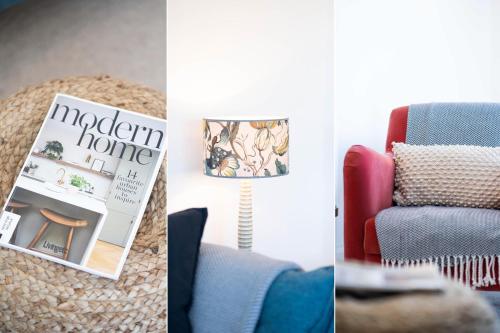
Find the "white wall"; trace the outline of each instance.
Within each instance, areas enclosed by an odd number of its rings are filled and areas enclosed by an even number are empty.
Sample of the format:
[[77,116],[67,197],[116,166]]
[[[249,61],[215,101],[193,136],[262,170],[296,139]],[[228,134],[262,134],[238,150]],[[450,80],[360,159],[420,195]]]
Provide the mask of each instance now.
[[491,32],[490,37],[493,49],[491,54],[492,58],[492,70],[491,74],[492,80],[492,93],[495,100],[500,100],[500,41],[498,38],[498,33],[500,30],[500,20],[498,20],[500,13],[500,1],[491,0],[492,4],[492,7],[490,11]]
[[254,181],[254,251],[278,258],[295,261],[308,268],[332,264],[334,259],[333,110],[333,14],[332,1],[320,0],[313,2],[295,0],[291,1],[267,0],[246,1],[224,0],[211,1],[193,0],[173,0],[168,2],[167,90],[169,121],[169,179],[168,211],[172,212],[195,206],[207,206],[210,212],[203,241],[236,247],[237,240],[238,181],[215,179],[202,175],[201,118],[206,115],[239,115],[284,114],[290,116],[290,176]]
[[336,200],[341,210],[336,225],[336,245],[337,257],[343,257],[343,191],[342,166],[345,153],[352,144],[363,144],[383,152],[390,111],[399,106],[432,101],[497,101],[500,91],[493,83],[499,83],[499,65],[494,66],[494,47],[498,56],[500,41],[494,41],[494,34],[500,26],[494,19],[500,14],[500,6],[493,0],[409,0],[405,1],[395,0],[335,0],[335,51],[334,68],[336,152]]

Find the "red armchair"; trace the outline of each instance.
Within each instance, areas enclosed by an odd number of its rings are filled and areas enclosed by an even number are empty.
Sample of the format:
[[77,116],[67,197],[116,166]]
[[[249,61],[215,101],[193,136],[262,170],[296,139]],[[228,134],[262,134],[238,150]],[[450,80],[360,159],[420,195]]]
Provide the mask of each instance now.
[[[386,151],[384,155],[366,147],[357,145],[351,147],[346,154],[344,162],[344,252],[345,260],[355,260],[381,263],[381,254],[375,228],[375,217],[378,212],[393,205],[392,196],[393,192],[395,168],[392,156],[392,142],[405,142],[408,116],[408,106],[393,109],[390,117],[386,143]],[[500,286],[498,285],[480,289],[487,290],[500,290]]]
[[346,259],[365,260],[380,263],[381,257],[375,230],[375,217],[378,212],[393,205],[392,196],[393,192],[395,167],[392,157],[392,142],[405,142],[408,112],[408,106],[393,110],[390,117],[386,146],[386,153],[382,154],[366,147],[357,145],[350,148],[345,156],[344,167],[344,253]]

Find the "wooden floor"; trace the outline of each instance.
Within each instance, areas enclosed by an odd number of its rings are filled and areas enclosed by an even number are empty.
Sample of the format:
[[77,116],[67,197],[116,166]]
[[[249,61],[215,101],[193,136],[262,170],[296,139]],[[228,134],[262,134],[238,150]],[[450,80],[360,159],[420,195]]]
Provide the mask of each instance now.
[[122,247],[109,243],[99,240],[97,240],[94,248],[91,254],[86,266],[93,269],[103,272],[107,273],[114,274],[119,263],[124,250]]

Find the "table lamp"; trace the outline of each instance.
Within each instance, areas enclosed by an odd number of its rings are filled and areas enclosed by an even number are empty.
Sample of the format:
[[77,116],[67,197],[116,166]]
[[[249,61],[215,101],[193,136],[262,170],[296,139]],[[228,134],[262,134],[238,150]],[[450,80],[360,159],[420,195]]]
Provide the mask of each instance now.
[[289,123],[287,117],[263,117],[257,118],[253,117],[239,118],[233,117],[227,118],[220,117],[216,118],[204,118],[203,123],[204,147],[204,174],[213,177],[240,179],[240,196],[238,234],[238,249],[251,251],[252,245],[252,200],[251,179],[276,177],[287,175],[289,171],[288,167]]

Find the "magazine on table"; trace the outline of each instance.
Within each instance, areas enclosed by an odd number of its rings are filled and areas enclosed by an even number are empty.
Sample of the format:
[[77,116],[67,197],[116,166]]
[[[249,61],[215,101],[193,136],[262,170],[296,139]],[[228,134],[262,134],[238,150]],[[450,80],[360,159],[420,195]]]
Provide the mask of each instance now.
[[1,212],[0,219],[0,245],[107,278],[118,279],[139,226],[166,150],[166,120],[145,115],[57,93],[50,107],[44,121]]
[[431,264],[412,267],[398,268],[383,268],[379,265],[362,264],[353,262],[341,262],[336,265],[335,280],[337,296],[349,296],[361,298],[368,298],[415,292],[434,293],[442,292],[446,286],[446,281],[440,274],[436,266]]

